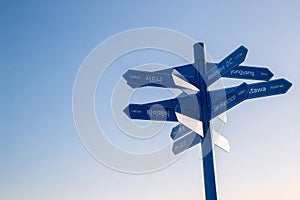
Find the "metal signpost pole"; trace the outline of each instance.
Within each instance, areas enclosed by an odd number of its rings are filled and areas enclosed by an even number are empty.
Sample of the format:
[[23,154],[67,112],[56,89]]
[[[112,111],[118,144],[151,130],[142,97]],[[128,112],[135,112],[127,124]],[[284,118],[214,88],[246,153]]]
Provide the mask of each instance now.
[[195,43],[194,46],[194,50],[195,68],[197,69],[199,77],[196,82],[196,86],[200,89],[201,114],[203,117],[203,127],[204,141],[201,146],[202,150],[202,156],[203,170],[204,178],[205,194],[206,200],[217,200],[217,190],[215,177],[214,158],[213,146],[212,137],[210,129],[209,113],[208,104],[208,100],[209,96],[207,92],[206,75],[207,69],[206,71],[205,50],[204,43]]
[[[286,93],[293,84],[283,78],[272,80],[273,74],[269,69],[262,67],[244,66],[239,64],[245,61],[248,49],[242,45],[218,63],[212,63],[206,62],[205,55],[205,48],[204,43],[196,43],[194,46],[194,64],[188,64],[167,69],[160,70],[152,72],[135,70],[128,70],[123,76],[129,86],[133,88],[139,88],[148,86],[157,87],[177,88],[186,91],[192,90],[197,93],[189,94],[182,94],[175,98],[141,104],[129,104],[124,110],[125,114],[131,119],[164,121],[175,121],[179,123],[172,130],[170,136],[173,141],[172,151],[176,155],[185,151],[200,143],[201,143],[203,169],[205,193],[205,200],[218,200],[213,147],[214,144],[229,153],[230,146],[228,140],[210,127],[210,122],[215,118],[219,118],[225,123],[227,122],[222,114],[245,100],[277,95]],[[261,80],[262,82],[248,84],[244,83],[234,87],[230,87],[209,91],[209,94],[207,88],[222,77],[238,79]],[[216,135],[219,140],[213,140]]]

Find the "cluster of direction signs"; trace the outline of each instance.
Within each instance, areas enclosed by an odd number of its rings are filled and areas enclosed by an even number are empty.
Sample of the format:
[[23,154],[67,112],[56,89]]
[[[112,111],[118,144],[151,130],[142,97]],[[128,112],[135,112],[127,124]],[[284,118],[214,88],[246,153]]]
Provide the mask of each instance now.
[[[209,121],[217,117],[226,123],[226,116],[224,112],[230,109],[245,100],[286,93],[292,85],[290,82],[283,78],[271,80],[273,74],[268,68],[239,65],[245,60],[248,50],[243,46],[241,46],[225,58],[220,63],[213,63],[204,61],[205,71],[203,76],[194,64],[188,64],[156,71],[151,71],[128,70],[123,76],[129,86],[133,88],[139,88],[148,86],[155,87],[175,88],[179,89],[183,92],[176,98],[142,104],[130,104],[123,110],[130,119],[146,120],[169,121],[180,123],[172,129],[170,137],[174,142],[172,150],[174,154],[180,153],[200,143],[204,137],[202,124],[203,120]],[[199,81],[200,73],[205,83],[206,89],[222,77],[226,78],[256,80],[260,82],[248,84],[243,83],[235,87],[231,87],[208,91],[204,93],[200,91]],[[215,131],[212,131],[212,135],[219,139],[213,142],[226,151],[229,151],[229,145],[227,139],[222,136]],[[205,112],[200,112],[203,108],[201,95],[207,97]]]

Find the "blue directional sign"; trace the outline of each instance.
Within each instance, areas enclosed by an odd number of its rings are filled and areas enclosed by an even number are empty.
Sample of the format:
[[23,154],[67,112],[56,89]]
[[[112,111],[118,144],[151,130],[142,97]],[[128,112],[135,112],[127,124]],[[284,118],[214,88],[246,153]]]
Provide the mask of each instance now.
[[263,97],[274,95],[283,94],[287,92],[292,85],[293,84],[284,79],[276,79],[278,80],[274,80],[266,82],[257,83],[249,84],[249,92],[248,99]]
[[[173,142],[172,151],[174,155],[181,153],[205,140],[201,146],[203,152],[207,151],[207,148],[212,149],[205,154],[202,161],[206,200],[217,200],[217,195],[214,166],[213,143],[228,151],[230,146],[228,140],[211,129],[211,120],[247,99],[252,99],[281,94],[286,93],[293,84],[283,78],[274,80],[270,80],[274,75],[268,68],[262,67],[245,66],[240,65],[245,59],[248,51],[246,47],[241,46],[218,63],[206,62],[204,44],[197,42],[194,46],[194,63],[151,72],[135,70],[129,70],[122,76],[132,88],[138,88],[147,86],[173,88],[179,89],[185,92],[186,89],[190,89],[193,93],[182,94],[175,98],[142,104],[130,104],[124,109],[124,113],[131,119],[165,121],[171,121],[180,123],[172,129],[170,136]],[[259,80],[264,82],[253,83],[249,84],[245,83],[235,87],[231,87],[208,91],[208,87],[222,77],[227,78],[254,80]],[[214,136],[219,137],[219,140],[213,141]]]
[[214,67],[208,71],[206,75],[204,77],[206,78],[206,82],[207,86],[211,85],[213,83],[223,76],[232,69],[236,67],[244,61],[248,51],[244,46],[240,46],[238,49],[233,52],[219,63]]
[[201,136],[194,132],[192,132],[192,133],[185,136],[174,142],[174,144],[172,148],[172,150],[175,155],[180,153],[200,143],[201,143],[202,139]]
[[177,119],[175,113],[175,108],[172,107],[162,106],[158,104],[151,106],[140,104],[129,104],[124,110],[124,112],[129,118],[134,119],[146,120],[165,121],[177,121]]
[[212,119],[224,112],[230,109],[240,103],[246,99],[247,99],[249,89],[247,84],[245,83],[244,83],[237,87],[233,90],[227,93],[226,91],[225,96],[214,102],[211,102],[210,110],[210,119]]
[[[164,121],[178,121],[175,114],[176,108],[180,108],[181,112],[192,118],[199,118],[199,111],[201,103],[198,100],[197,94],[193,95],[181,95],[177,98],[161,101],[154,102],[143,104],[130,104],[124,109],[124,113],[131,119],[149,120]],[[201,121],[201,116],[200,119]]]
[[223,77],[230,78],[239,79],[258,80],[262,80],[266,81],[270,80],[273,76],[273,73],[267,68],[260,67],[244,66],[239,66],[235,68],[226,73]]
[[173,128],[171,132],[170,137],[173,139],[171,140],[176,140],[181,137],[187,134],[192,132],[192,130],[191,130],[185,126],[181,124],[179,124]]
[[151,72],[135,70],[128,70],[123,76],[127,83],[129,85],[133,88],[136,88],[148,86],[162,87],[175,88],[176,86],[173,80],[171,74],[173,69],[169,69],[164,72],[166,73],[155,72]]
[[[264,97],[282,94],[286,93],[290,88],[293,84],[291,83],[285,79],[281,78],[283,79],[277,79],[265,82],[263,82],[248,84],[249,91],[248,94],[247,99],[251,99]],[[208,95],[210,95],[211,99],[218,99],[222,98],[226,94],[230,93],[233,91],[237,89],[237,87],[229,87],[231,88],[227,88],[218,90],[210,91]]]

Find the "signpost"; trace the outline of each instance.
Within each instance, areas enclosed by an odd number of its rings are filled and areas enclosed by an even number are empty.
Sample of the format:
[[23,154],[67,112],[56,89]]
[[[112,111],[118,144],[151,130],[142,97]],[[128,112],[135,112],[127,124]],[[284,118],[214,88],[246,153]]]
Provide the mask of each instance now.
[[[176,121],[180,123],[172,129],[170,136],[174,142],[172,150],[174,154],[178,154],[196,145],[201,143],[205,193],[206,200],[218,200],[216,181],[215,177],[214,154],[213,143],[228,152],[229,148],[229,141],[211,128],[211,120],[217,117],[223,121],[227,121],[222,115],[226,111],[247,99],[251,99],[286,93],[292,85],[289,81],[283,79],[269,80],[273,77],[273,73],[269,69],[262,67],[256,67],[239,65],[245,60],[248,51],[246,47],[241,46],[218,63],[214,63],[206,62],[205,53],[205,47],[203,43],[196,43],[194,46],[194,63],[151,72],[135,70],[129,70],[122,76],[132,88],[137,88],[149,86],[156,87],[176,88],[180,89],[184,92],[176,98],[143,104],[129,104],[124,110],[125,114],[132,119],[167,121]],[[208,87],[218,80],[221,78],[229,78],[255,80],[259,80],[263,82],[249,84],[243,83],[239,86],[209,91]]]

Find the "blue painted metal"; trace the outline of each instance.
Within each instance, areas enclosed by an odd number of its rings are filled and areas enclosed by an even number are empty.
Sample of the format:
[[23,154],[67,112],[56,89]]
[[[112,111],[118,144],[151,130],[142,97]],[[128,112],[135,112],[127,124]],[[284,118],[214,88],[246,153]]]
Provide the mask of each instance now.
[[231,70],[236,67],[244,61],[248,51],[246,47],[242,46],[241,46],[233,52],[214,67],[208,71],[205,77],[206,84],[209,86],[210,85],[219,79]]
[[[240,103],[246,99],[247,99],[248,95],[249,88],[247,84],[245,83],[244,83],[239,86],[235,88],[236,89],[230,91],[226,91],[224,96],[221,96],[219,99],[215,98],[214,101],[211,101],[210,104],[208,111],[209,119],[212,119],[216,117],[222,113],[230,109]],[[224,94],[221,90],[220,93]]]
[[[207,82],[206,78],[207,76],[206,71],[205,50],[204,43],[195,43],[194,46],[194,51],[195,67],[200,74],[197,80],[196,85],[200,90],[201,107],[201,111],[203,126],[203,132],[205,140],[201,146],[204,180],[205,191],[205,195],[207,200],[217,200],[217,191],[215,174],[213,145],[212,136],[210,128],[210,121],[208,113],[209,113],[208,106],[209,101],[208,100],[209,96],[207,94]],[[210,79],[213,80],[215,79]]]
[[175,108],[171,107],[162,106],[158,104],[157,105],[149,106],[141,104],[129,104],[123,111],[129,118],[134,119],[146,120],[165,121],[177,121],[177,119],[175,113]]
[[239,66],[235,68],[226,73],[223,77],[230,78],[239,79],[258,80],[262,80],[267,81],[271,79],[274,75],[268,68],[261,67],[245,66]]
[[192,132],[194,132],[185,126],[181,124],[179,124],[173,128],[171,132],[170,136],[172,139],[173,140],[177,140],[177,139],[186,135]]
[[172,149],[172,150],[175,155],[185,151],[186,150],[202,142],[202,140],[201,136],[194,132],[190,133],[191,134],[186,135],[178,140],[174,142]]
[[173,70],[172,69],[168,69],[163,72],[151,72],[135,70],[128,70],[124,75],[123,73],[123,77],[127,82],[127,84],[133,88],[136,88],[148,86],[163,87],[172,88],[176,88],[176,85],[175,85],[171,75]]
[[131,119],[149,120],[164,121],[177,121],[175,113],[176,107],[181,113],[193,118],[201,120],[203,118],[199,114],[199,109],[198,109],[201,104],[197,97],[198,93],[194,95],[180,95],[179,97],[172,99],[154,102],[143,104],[130,104],[124,109],[124,113]]
[[274,80],[266,82],[257,83],[249,84],[249,92],[248,99],[258,98],[263,97],[274,95],[283,94],[287,92],[292,85],[292,83],[291,83],[285,79],[276,79],[278,80]]
[[[247,84],[249,89],[248,95],[247,98],[248,99],[260,98],[270,96],[282,94],[286,93],[290,88],[293,84],[291,83],[285,79],[281,78],[282,79],[277,79],[265,82]],[[232,92],[238,88],[236,87],[231,87],[223,89],[210,91],[208,93],[211,97],[211,99],[217,99],[224,98],[224,94],[228,94]]]

